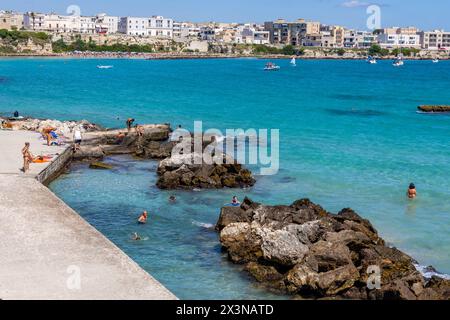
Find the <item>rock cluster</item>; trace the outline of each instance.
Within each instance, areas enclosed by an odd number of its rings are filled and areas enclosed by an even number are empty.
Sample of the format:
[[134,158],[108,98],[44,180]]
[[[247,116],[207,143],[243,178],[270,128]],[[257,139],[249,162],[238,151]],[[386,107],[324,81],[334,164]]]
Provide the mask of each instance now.
[[27,130],[31,131],[42,132],[43,129],[51,127],[56,129],[55,131],[60,135],[64,136],[68,138],[72,138],[73,132],[75,128],[78,128],[82,133],[96,131],[103,129],[97,125],[93,124],[86,120],[76,121],[61,121],[57,120],[41,119],[23,119],[25,120],[15,121],[11,122],[13,128],[19,130]]
[[162,189],[183,189],[206,188],[222,188],[226,187],[233,188],[242,188],[254,185],[255,181],[250,171],[234,160],[226,162],[227,156],[222,154],[224,160],[222,164],[207,164],[202,161],[202,155],[193,153],[184,155],[174,155],[163,160],[159,164],[157,172],[159,176],[157,186]]
[[418,107],[418,110],[423,112],[436,113],[441,113],[450,112],[450,105],[423,105]]
[[[216,227],[220,232],[220,240],[230,259],[235,263],[244,264],[247,271],[257,280],[271,287],[292,294],[308,298],[375,299],[450,299],[450,281],[435,277],[428,281],[416,269],[412,258],[395,248],[388,247],[368,220],[363,219],[351,209],[345,209],[337,214],[332,214],[306,199],[299,200],[288,206],[267,206],[245,199],[240,207],[223,207]],[[378,278],[380,286],[376,287]]]

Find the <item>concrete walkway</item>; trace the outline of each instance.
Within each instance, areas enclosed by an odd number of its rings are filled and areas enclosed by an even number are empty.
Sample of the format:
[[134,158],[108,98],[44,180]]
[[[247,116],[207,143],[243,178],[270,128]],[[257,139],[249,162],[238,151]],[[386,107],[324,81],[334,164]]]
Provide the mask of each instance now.
[[47,150],[33,133],[16,131],[0,131],[0,148],[2,156],[0,160],[0,299],[79,299],[83,300],[98,299],[176,299],[176,297],[140,267],[117,247],[44,186],[35,179],[37,173],[49,164],[32,165],[32,171],[28,174],[20,173],[21,161],[20,149],[27,140],[31,143],[31,149],[34,154],[53,152],[59,149]]
[[[23,159],[21,151],[24,146],[25,142],[30,142],[30,151],[34,156],[43,155],[54,155],[56,156],[64,151],[67,147],[51,146],[47,146],[46,141],[40,138],[41,134],[36,132],[26,131],[14,131],[0,130],[0,174],[16,174],[20,173],[23,166]],[[35,177],[40,172],[47,167],[48,163],[32,163],[30,166],[30,171],[26,174],[31,177]]]

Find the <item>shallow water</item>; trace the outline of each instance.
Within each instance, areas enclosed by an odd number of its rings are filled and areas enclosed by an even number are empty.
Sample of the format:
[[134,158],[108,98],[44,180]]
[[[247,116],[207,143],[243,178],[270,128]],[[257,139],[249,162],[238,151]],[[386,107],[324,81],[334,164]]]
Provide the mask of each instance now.
[[[95,178],[99,173],[76,168],[73,175],[65,176],[51,185],[52,189],[143,266],[181,297],[216,297],[208,285],[217,281],[219,277],[229,277],[227,285],[240,287],[227,289],[225,284],[212,287],[227,297],[234,295],[261,297],[243,275],[236,271],[221,256],[216,235],[195,223],[216,223],[218,208],[235,193],[241,198],[246,195],[265,203],[290,203],[299,198],[308,197],[331,211],[337,211],[344,207],[351,207],[372,222],[387,241],[410,254],[422,265],[432,264],[441,272],[450,273],[450,131],[450,116],[417,114],[416,109],[419,104],[450,104],[450,62],[407,61],[403,68],[395,68],[385,60],[374,66],[361,61],[299,61],[297,67],[289,67],[288,60],[277,62],[283,68],[278,72],[262,72],[265,61],[253,59],[223,60],[180,60],[176,61],[41,59],[0,59],[0,77],[8,80],[0,83],[0,113],[18,111],[35,116],[65,119],[85,118],[110,127],[122,126],[125,117],[134,116],[139,123],[166,122],[191,128],[194,120],[202,120],[205,128],[279,128],[281,137],[280,152],[281,169],[277,176],[259,176],[256,186],[250,190],[190,193],[180,194],[180,204],[166,208],[167,194],[154,188],[154,173],[138,173],[121,165],[124,174],[104,173],[98,185]],[[175,215],[177,219],[168,219],[166,214],[162,215],[160,229],[140,245],[125,240],[134,227],[134,217],[144,207],[158,215],[165,210]],[[155,244],[168,241],[166,234],[177,234],[181,250],[165,251]],[[212,269],[211,277],[194,276],[195,281],[182,281],[188,273],[203,273],[193,261],[203,257],[204,269]],[[419,198],[413,202],[405,199],[406,186],[413,181],[418,188]],[[161,267],[156,255],[165,253],[169,258]],[[100,70],[95,67],[100,64],[114,64],[114,69]],[[111,216],[98,214],[104,211],[117,212]]]

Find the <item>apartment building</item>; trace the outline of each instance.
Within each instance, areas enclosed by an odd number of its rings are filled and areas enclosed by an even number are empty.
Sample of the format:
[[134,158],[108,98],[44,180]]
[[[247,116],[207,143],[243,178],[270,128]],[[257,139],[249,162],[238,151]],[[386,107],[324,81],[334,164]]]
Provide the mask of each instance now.
[[429,50],[450,50],[450,32],[446,32],[443,30],[436,30],[432,31],[426,32],[423,31],[419,33],[421,48]]
[[369,48],[374,44],[378,44],[377,35],[375,35],[371,32],[367,31],[349,30],[345,30],[344,37],[344,42],[343,46],[346,48]]
[[331,26],[323,25],[320,27],[321,41],[321,47],[335,47],[340,48],[344,47],[345,30],[343,27],[337,26]]
[[96,16],[95,23],[95,32],[99,34],[114,34],[118,32],[118,29],[120,18],[116,16],[109,16],[105,13],[101,13]]
[[165,18],[161,16],[152,16],[148,21],[148,35],[152,37],[169,38],[173,38],[173,20],[171,19]]
[[[270,43],[277,44],[281,44],[302,45],[307,35],[316,35],[320,34],[320,22],[310,22],[303,19],[299,19],[294,22],[288,22],[283,19],[279,19],[272,22],[264,22],[264,29],[269,32],[269,39]],[[310,38],[308,42],[311,40]]]
[[149,34],[149,20],[148,18],[136,17],[121,17],[120,20],[119,24],[118,29],[119,32],[127,35],[138,36],[148,36]]
[[95,34],[96,32],[96,18],[94,17],[79,17],[79,28],[76,28],[79,30],[71,30],[73,31],[85,34]]
[[0,11],[0,29],[13,30],[19,30],[23,28],[24,28],[24,15],[20,13],[18,13],[7,11]]
[[400,47],[415,48],[419,48],[421,47],[419,34],[418,29],[414,27],[410,27],[404,28],[392,27],[394,28],[386,28],[378,35],[377,39],[380,46],[384,48],[396,48]]

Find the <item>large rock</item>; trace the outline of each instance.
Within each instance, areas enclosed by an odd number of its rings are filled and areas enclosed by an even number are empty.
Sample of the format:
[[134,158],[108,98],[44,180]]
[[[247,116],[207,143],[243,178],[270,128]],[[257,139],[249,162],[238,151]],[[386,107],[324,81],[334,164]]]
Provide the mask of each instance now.
[[[361,217],[351,209],[345,209],[337,214],[328,213],[321,207],[306,199],[299,200],[288,206],[266,206],[246,198],[240,207],[226,207],[222,208],[216,228],[220,233],[220,239],[223,247],[233,262],[246,264],[245,269],[257,280],[268,286],[293,294],[311,298],[370,299],[403,299],[407,300],[424,299],[450,299],[450,281],[438,278],[434,278],[427,282],[414,265],[415,261],[408,255],[395,248],[388,247],[369,221]],[[379,287],[368,286],[379,283]]]
[[[173,155],[161,161],[160,161],[157,172],[159,176],[157,186],[162,189],[169,189],[220,188],[228,187],[231,188],[242,188],[254,185],[255,181],[250,171],[244,168],[233,160],[233,164],[210,164],[204,163],[202,155],[197,153],[191,153],[189,154]],[[227,155],[222,155],[225,160]]]

